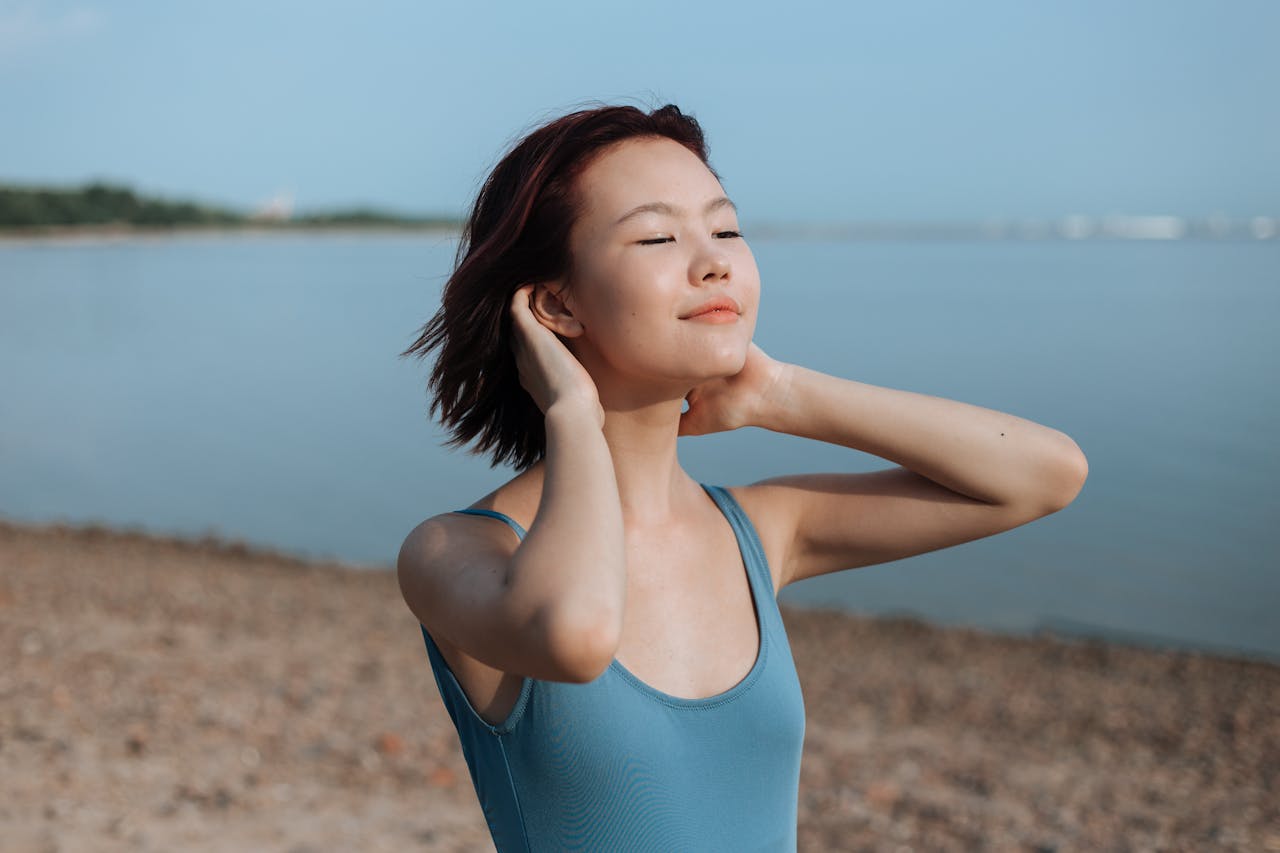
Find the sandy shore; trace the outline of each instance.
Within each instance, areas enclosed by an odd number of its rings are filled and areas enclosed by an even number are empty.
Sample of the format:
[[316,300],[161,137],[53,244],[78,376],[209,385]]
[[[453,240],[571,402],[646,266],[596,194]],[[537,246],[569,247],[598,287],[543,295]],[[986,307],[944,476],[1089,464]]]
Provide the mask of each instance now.
[[[401,600],[394,573],[306,562],[229,543],[164,539],[94,528],[0,524],[0,822],[4,851],[164,851],[493,850],[459,747],[435,687],[416,622]],[[1042,637],[1016,638],[963,629],[783,608],[808,712],[799,813],[800,850],[991,850],[995,851],[1202,850],[1280,851],[1280,667],[1265,663]]]

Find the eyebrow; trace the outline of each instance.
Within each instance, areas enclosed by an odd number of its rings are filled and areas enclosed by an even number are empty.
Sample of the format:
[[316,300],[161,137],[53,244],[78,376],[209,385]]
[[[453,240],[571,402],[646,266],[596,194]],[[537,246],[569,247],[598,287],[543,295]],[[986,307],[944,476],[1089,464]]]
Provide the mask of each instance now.
[[[614,223],[615,227],[630,218],[639,214],[651,212],[677,216],[682,213],[683,209],[665,202],[656,201],[640,205],[628,211]],[[720,208],[727,206],[733,209],[737,214],[737,207],[728,197],[722,196],[709,202],[704,208],[704,214],[708,214]]]

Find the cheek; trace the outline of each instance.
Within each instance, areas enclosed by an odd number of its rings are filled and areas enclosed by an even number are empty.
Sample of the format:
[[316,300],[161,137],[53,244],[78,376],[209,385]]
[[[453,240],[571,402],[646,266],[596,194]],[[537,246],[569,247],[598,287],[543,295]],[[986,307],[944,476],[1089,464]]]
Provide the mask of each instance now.
[[647,323],[667,316],[671,311],[669,273],[651,259],[626,259],[594,265],[592,269],[583,271],[589,298],[588,312],[598,327],[618,331],[631,325]]
[[740,266],[741,272],[740,279],[742,284],[754,293],[758,293],[760,289],[761,285],[759,270],[754,263],[746,263]]
[[742,275],[749,282],[755,290],[759,289],[761,283],[759,270],[754,257],[750,249],[744,246],[743,249],[743,257],[739,260],[738,265]]

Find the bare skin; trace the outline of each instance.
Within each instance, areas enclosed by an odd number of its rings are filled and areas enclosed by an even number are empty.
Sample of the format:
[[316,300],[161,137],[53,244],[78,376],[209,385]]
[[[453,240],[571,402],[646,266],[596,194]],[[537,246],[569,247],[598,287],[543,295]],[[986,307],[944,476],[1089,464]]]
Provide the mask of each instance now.
[[[513,555],[512,584],[531,600],[558,601],[580,614],[607,614],[615,659],[648,685],[672,695],[700,699],[727,691],[751,670],[760,638],[745,570],[732,529],[712,500],[679,463],[676,439],[753,425],[874,453],[900,466],[872,473],[795,475],[730,488],[760,535],[776,593],[786,584],[821,574],[891,560],[998,533],[1056,511],[1071,502],[1088,473],[1083,455],[1067,435],[1024,419],[959,402],[840,379],[772,359],[752,342],[760,291],[759,273],[719,182],[692,153],[668,139],[637,139],[615,145],[595,160],[578,181],[585,208],[570,234],[575,279],[523,286],[510,302],[521,382],[547,418],[547,458],[471,505],[506,513],[529,531],[523,544],[498,520],[457,514],[438,517],[443,524],[472,525]],[[493,668],[445,642],[438,645],[478,713],[495,725],[509,714],[518,696],[523,676]],[[687,316],[712,297],[728,297],[739,310],[717,323]],[[622,217],[637,206],[657,201],[673,209]]]

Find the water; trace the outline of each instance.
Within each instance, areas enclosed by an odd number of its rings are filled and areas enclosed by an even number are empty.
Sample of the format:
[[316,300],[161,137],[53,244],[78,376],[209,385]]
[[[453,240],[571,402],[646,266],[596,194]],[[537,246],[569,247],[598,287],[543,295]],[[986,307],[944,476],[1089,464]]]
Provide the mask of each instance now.
[[[839,376],[970,402],[1044,423],[1072,435],[1090,459],[1090,479],[1075,503],[1059,513],[990,538],[911,558],[800,582],[781,592],[783,603],[910,615],[1020,634],[1043,626],[1137,642],[1280,658],[1279,482],[1280,384],[1276,382],[1280,309],[1280,242],[947,242],[824,243],[754,242],[764,286],[756,340],[772,356]],[[442,450],[443,433],[426,418],[425,364],[397,357],[436,307],[455,244],[449,235],[204,235],[109,242],[0,244],[0,515],[16,520],[94,522],[191,537],[211,532],[308,556],[390,567],[406,532],[427,516],[466,505],[513,475],[472,455]],[[680,440],[684,465],[699,480],[730,486],[784,473],[875,470],[892,464],[857,451],[754,429]]]

